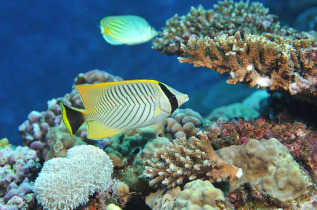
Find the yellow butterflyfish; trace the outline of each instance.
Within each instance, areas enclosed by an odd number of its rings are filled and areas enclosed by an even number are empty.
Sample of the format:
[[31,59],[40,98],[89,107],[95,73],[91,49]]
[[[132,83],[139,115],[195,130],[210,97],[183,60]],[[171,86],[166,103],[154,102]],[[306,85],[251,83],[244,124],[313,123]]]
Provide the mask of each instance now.
[[85,110],[78,109],[69,107],[61,103],[63,121],[72,136],[86,121],[88,124],[88,139],[101,139],[106,137],[110,137],[123,132],[127,130],[142,127],[161,122],[172,113],[180,106],[189,100],[188,96],[160,82],[153,80],[132,80],[125,81],[101,83],[89,85],[75,85],[74,88],[78,91],[85,106]]
[[101,33],[104,39],[109,43],[113,45],[120,45],[124,44],[131,45],[140,44],[146,42],[150,40],[154,37],[158,35],[158,32],[152,27],[148,23],[144,18],[138,16],[130,15],[124,15],[120,16],[108,16],[101,19],[100,24]]

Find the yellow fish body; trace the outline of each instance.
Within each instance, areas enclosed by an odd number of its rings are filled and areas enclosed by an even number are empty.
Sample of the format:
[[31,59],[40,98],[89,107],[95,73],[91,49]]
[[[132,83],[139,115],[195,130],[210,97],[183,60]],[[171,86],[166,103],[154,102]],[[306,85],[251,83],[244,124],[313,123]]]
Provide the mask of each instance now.
[[188,96],[160,82],[153,80],[132,80],[128,81],[101,83],[90,85],[78,85],[74,86],[79,93],[86,109],[84,110],[77,109],[61,104],[63,121],[72,136],[86,121],[88,124],[88,138],[93,139],[100,139],[118,134],[130,129],[147,126],[162,121],[167,117],[176,109],[184,103],[188,101]]
[[154,28],[149,25],[147,21],[143,18],[138,16],[128,15],[121,16],[108,16],[103,18],[100,22],[100,26],[101,32],[105,40],[109,43],[113,45],[120,45],[124,44],[131,45],[140,44],[148,41],[155,37],[158,33]]

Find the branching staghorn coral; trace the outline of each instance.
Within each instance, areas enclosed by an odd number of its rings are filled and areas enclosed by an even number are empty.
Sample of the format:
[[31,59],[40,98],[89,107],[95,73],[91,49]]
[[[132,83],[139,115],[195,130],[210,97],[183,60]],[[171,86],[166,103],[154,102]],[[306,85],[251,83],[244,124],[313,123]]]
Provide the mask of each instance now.
[[152,159],[147,161],[148,166],[145,167],[144,176],[152,178],[149,185],[156,187],[161,185],[165,185],[169,188],[185,183],[189,180],[193,180],[199,178],[208,180],[212,182],[217,182],[229,180],[233,180],[242,176],[241,169],[229,164],[219,157],[213,149],[208,139],[206,132],[199,132],[199,139],[193,136],[188,139],[184,138],[175,139],[172,144],[168,147],[163,146],[162,149],[156,151]]
[[238,31],[234,36],[225,35],[216,37],[212,39],[208,37],[200,38],[191,37],[187,44],[180,46],[184,52],[185,56],[177,58],[182,62],[193,63],[195,67],[207,67],[221,73],[226,73],[230,74],[230,78],[226,83],[233,84],[239,82],[247,84],[251,87],[258,86],[262,88],[268,87],[272,90],[281,90],[286,91],[293,95],[315,96],[317,93],[315,86],[317,86],[317,47],[314,39],[292,40],[279,35],[265,34],[264,36],[254,35],[245,35],[243,38]]
[[303,32],[299,33],[295,29],[286,27],[281,27],[278,20],[277,16],[269,14],[268,15],[269,9],[264,7],[261,3],[255,2],[249,3],[249,1],[245,1],[235,2],[231,0],[227,0],[223,1],[219,1],[218,4],[214,5],[214,9],[206,10],[201,5],[196,8],[192,6],[190,11],[187,15],[179,17],[177,14],[166,22],[166,26],[157,38],[153,40],[153,48],[165,54],[183,56],[183,52],[180,48],[181,44],[187,44],[190,37],[196,37],[207,36],[212,38],[226,34],[229,35],[233,35],[238,31],[244,34],[248,34],[259,35],[267,33],[282,35],[294,39],[305,39],[315,37],[316,39],[317,36],[315,32]]

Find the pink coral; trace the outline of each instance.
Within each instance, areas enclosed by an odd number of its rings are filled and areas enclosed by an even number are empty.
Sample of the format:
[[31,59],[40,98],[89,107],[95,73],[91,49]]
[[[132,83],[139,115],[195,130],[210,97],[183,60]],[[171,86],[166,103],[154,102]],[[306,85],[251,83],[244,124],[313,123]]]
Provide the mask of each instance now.
[[39,160],[36,155],[36,151],[32,150],[27,147],[23,147],[19,146],[13,150],[10,146],[6,146],[6,147],[0,150],[0,156],[2,160],[0,170],[0,190],[1,188],[0,195],[4,198],[0,203],[0,209],[6,209],[10,207],[15,208],[24,209],[30,208],[34,203],[34,195],[32,191],[32,186],[30,181],[33,181],[36,177],[41,166],[39,163]]

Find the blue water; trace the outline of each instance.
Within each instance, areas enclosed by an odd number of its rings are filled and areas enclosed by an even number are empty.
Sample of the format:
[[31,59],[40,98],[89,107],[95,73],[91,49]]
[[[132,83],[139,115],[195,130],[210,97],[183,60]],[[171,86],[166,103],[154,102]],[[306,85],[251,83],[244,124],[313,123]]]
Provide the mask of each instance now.
[[0,5],[0,74],[0,138],[7,137],[13,144],[20,144],[21,140],[17,127],[26,119],[29,112],[33,110],[44,111],[47,107],[47,100],[62,96],[71,90],[74,77],[82,72],[98,68],[127,79],[155,79],[163,82],[183,92],[191,94],[198,90],[214,84],[221,78],[220,74],[201,68],[196,70],[192,65],[179,63],[175,56],[162,55],[157,51],[151,49],[151,42],[134,46],[112,46],[105,42],[100,34],[99,22],[102,17],[109,15],[117,15],[130,14],[142,16],[153,26],[158,30],[165,25],[165,21],[170,18],[176,13],[183,15],[189,11],[190,7],[202,4],[206,8],[211,8],[213,4],[219,2],[210,0],[188,0],[184,1],[168,0],[153,1],[149,0],[135,1],[127,0],[123,1],[97,0],[93,1],[81,0],[35,0],[31,1],[19,0],[1,0]]

